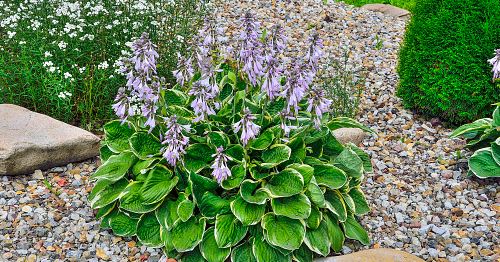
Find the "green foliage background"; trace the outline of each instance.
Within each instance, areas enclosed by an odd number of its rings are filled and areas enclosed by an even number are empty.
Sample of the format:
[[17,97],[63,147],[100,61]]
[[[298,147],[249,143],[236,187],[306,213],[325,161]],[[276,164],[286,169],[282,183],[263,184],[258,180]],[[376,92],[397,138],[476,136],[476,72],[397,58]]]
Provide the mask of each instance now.
[[361,6],[367,4],[377,3],[388,4],[402,8],[407,10],[411,10],[415,7],[417,0],[344,0],[344,2],[357,6]]
[[404,42],[401,50],[398,72],[400,76],[400,85],[398,89],[398,94],[403,100],[406,107],[414,109],[428,116],[441,117],[451,123],[457,124],[470,121],[489,115],[493,108],[492,104],[500,100],[500,90],[492,81],[491,65],[487,61],[500,46],[500,2],[496,0],[460,0],[424,0],[419,2],[413,12],[412,19],[408,26]]

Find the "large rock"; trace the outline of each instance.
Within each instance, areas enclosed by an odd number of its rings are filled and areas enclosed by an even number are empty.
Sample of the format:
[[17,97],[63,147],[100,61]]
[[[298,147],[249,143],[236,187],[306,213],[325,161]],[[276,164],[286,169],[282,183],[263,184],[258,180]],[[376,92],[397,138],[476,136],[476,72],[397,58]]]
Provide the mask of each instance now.
[[36,113],[19,106],[8,104],[0,104],[0,175],[9,175],[28,174],[38,169],[45,169],[91,158],[99,154],[99,138],[91,133],[41,114]]
[[390,16],[397,17],[408,17],[410,14],[410,12],[404,9],[390,5],[386,4],[367,4],[360,7],[363,9],[369,10],[371,11],[380,12]]
[[366,135],[366,133],[362,130],[358,128],[340,128],[333,131],[333,134],[340,143],[345,144],[350,142],[356,145],[358,145],[362,142]]
[[375,249],[365,250],[346,255],[316,259],[315,262],[423,262],[423,260],[411,254],[401,251],[390,249],[384,248]]

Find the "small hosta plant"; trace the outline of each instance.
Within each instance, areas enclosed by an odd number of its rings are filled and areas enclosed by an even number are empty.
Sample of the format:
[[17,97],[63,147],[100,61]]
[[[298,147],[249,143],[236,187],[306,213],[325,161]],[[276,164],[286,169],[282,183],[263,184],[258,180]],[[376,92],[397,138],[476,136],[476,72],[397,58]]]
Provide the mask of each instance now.
[[500,177],[500,103],[497,103],[496,109],[494,110],[492,118],[488,118],[480,119],[468,124],[463,125],[454,131],[451,135],[451,137],[456,137],[461,136],[465,138],[468,146],[477,149],[468,161],[469,167],[469,173],[475,175],[480,178]]
[[110,228],[118,236],[136,236],[142,245],[160,248],[169,256],[184,261],[311,261],[314,256],[326,256],[332,252],[340,252],[346,237],[369,245],[368,234],[357,221],[357,217],[370,211],[361,188],[365,173],[372,170],[369,156],[354,144],[341,145],[332,134],[333,130],[343,127],[357,127],[370,131],[352,119],[341,117],[330,119],[328,112],[331,101],[323,97],[323,91],[314,87],[313,81],[321,54],[321,41],[316,34],[311,34],[311,47],[287,69],[283,63],[284,37],[280,28],[276,27],[262,35],[258,22],[249,13],[242,19],[241,33],[234,51],[218,41],[221,32],[208,21],[199,34],[199,41],[191,58],[180,57],[178,68],[174,73],[179,84],[168,90],[156,72],[157,53],[154,46],[145,34],[132,45],[134,56],[123,63],[128,80],[126,86],[119,91],[114,108],[120,119],[104,125],[106,138],[101,149],[102,164],[91,178],[97,183],[89,196],[90,205],[97,210],[103,228]]

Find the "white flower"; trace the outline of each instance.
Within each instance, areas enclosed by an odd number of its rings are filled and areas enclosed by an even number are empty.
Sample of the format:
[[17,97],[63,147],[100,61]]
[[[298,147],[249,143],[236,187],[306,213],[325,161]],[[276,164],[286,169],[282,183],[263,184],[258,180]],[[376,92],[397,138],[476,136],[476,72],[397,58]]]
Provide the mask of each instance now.
[[59,93],[58,96],[61,99],[68,99],[73,95],[69,92],[67,91],[63,91]]
[[108,65],[107,61],[104,61],[98,65],[98,69],[100,69],[104,70],[108,68],[109,67],[109,63]]
[[72,77],[71,73],[67,72],[64,73],[64,78],[67,79]]
[[8,31],[7,34],[9,39],[13,38],[16,34],[16,32],[14,32]]
[[49,51],[45,51],[44,54],[45,57],[52,57],[52,55]]
[[67,43],[63,41],[60,41],[58,44],[58,46],[61,50],[65,50],[67,46]]

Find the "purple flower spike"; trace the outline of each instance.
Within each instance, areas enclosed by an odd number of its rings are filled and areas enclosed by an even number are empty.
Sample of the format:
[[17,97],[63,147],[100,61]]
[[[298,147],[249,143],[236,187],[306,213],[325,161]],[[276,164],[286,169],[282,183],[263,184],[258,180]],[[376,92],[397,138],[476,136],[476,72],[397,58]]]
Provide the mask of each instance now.
[[315,125],[315,126],[318,130],[320,127],[322,117],[325,112],[328,112],[332,103],[332,100],[325,98],[324,94],[324,90],[317,88],[313,88],[310,92],[309,94],[308,105],[307,111],[310,112],[314,111],[313,114],[313,121]]
[[242,131],[240,140],[242,141],[243,145],[247,145],[250,139],[251,139],[255,138],[258,134],[260,130],[260,126],[259,126],[252,121],[256,119],[256,117],[255,116],[251,114],[250,109],[246,108],[245,107],[244,114],[241,120],[236,123],[233,128],[235,133],[239,132],[240,128]]
[[172,72],[173,74],[176,78],[177,82],[180,86],[184,86],[184,83],[188,82],[193,76],[194,74],[194,70],[192,66],[192,59],[190,58],[186,58],[180,55],[180,53],[177,53],[178,59],[178,69]]
[[493,74],[493,80],[498,79],[500,78],[500,49],[496,49],[495,52],[495,57],[492,58],[487,61],[493,66],[492,70]]
[[191,103],[191,107],[193,108],[196,118],[192,121],[196,123],[203,120],[209,115],[214,115],[215,113],[214,109],[212,108],[212,104],[214,104],[213,100],[216,96],[218,92],[218,89],[212,85],[211,86],[208,78],[194,82],[191,89],[188,93],[190,95],[194,95],[195,99]]
[[191,129],[189,125],[181,125],[177,122],[177,118],[175,115],[166,119],[166,126],[168,130],[165,134],[162,144],[167,146],[162,149],[163,156],[171,166],[175,167],[178,161],[180,161],[182,156],[186,153],[185,150],[189,142],[189,138],[184,135],[183,132],[187,132]]
[[219,184],[220,184],[229,177],[231,176],[231,172],[227,165],[227,160],[228,162],[229,158],[225,153],[224,155],[224,151],[223,147],[218,147],[217,150],[216,154],[213,154],[212,157],[216,157],[215,158],[214,162],[211,167],[213,169],[212,174],[216,179]]
[[287,101],[287,113],[294,113],[294,115],[297,115],[300,108],[299,103],[305,96],[309,85],[312,80],[308,78],[310,77],[307,71],[303,69],[303,66],[297,63],[292,66],[292,70],[288,72],[287,77],[287,81],[283,91],[282,95]]
[[316,73],[319,67],[319,60],[322,56],[323,54],[323,50],[322,52],[323,45],[322,41],[317,32],[314,32],[309,38],[310,45],[307,53],[305,58],[310,69],[313,74],[317,74]]
[[281,86],[280,79],[282,71],[283,71],[277,59],[273,57],[270,57],[267,62],[266,72],[264,76],[264,80],[261,87],[271,101],[278,97],[281,91]]
[[247,13],[241,20],[241,25],[242,31],[240,37],[240,41],[239,62],[243,63],[243,71],[247,74],[248,78],[253,85],[257,85],[258,78],[264,74],[263,66],[264,60],[262,48],[263,46],[259,39],[261,33],[259,27],[260,27],[260,23],[254,20],[254,18],[251,13]]

